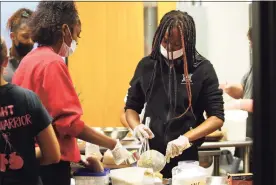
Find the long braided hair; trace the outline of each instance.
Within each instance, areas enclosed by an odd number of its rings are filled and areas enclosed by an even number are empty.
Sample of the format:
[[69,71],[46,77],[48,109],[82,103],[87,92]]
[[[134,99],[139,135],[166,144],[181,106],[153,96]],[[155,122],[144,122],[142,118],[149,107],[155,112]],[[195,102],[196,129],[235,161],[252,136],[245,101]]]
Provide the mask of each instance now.
[[[153,71],[151,79],[146,96],[146,101],[148,102],[150,98],[156,77],[156,73],[158,62],[160,67],[162,80],[166,94],[167,93],[170,105],[170,109],[166,120],[182,118],[190,109],[193,115],[192,100],[191,83],[189,77],[189,73],[188,69],[192,69],[197,66],[197,62],[196,57],[198,55],[202,57],[197,51],[195,47],[196,41],[196,33],[195,24],[193,19],[187,12],[183,12],[178,10],[172,10],[164,15],[155,33],[152,44],[152,51],[150,55],[152,59],[156,60]],[[162,65],[161,63],[165,60],[162,56],[160,50],[160,46],[164,37],[167,31],[169,35],[168,41],[170,46],[170,42],[171,30],[176,27],[179,31],[181,38],[181,43],[183,51],[183,59],[184,77],[186,81],[186,89],[188,96],[188,106],[185,111],[181,115],[177,116],[175,114],[177,102],[177,86],[175,70],[169,65],[169,83],[167,91],[166,86],[164,82]],[[174,90],[172,90],[172,77],[171,73],[174,73]],[[167,59],[169,63],[173,64],[173,57],[171,60]],[[172,52],[168,52],[167,54],[172,56]],[[174,91],[174,104],[173,99],[172,95]]]

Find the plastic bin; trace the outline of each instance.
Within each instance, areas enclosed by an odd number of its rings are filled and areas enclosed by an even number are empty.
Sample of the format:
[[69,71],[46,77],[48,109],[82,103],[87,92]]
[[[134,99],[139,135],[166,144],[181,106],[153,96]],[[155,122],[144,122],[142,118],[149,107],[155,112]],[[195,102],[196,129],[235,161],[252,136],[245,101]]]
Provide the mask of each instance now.
[[92,172],[88,169],[83,168],[78,170],[73,174],[75,181],[75,185],[93,185],[91,184],[100,185],[108,185],[109,183],[109,177],[110,169],[104,169],[104,172],[100,173],[94,173]]

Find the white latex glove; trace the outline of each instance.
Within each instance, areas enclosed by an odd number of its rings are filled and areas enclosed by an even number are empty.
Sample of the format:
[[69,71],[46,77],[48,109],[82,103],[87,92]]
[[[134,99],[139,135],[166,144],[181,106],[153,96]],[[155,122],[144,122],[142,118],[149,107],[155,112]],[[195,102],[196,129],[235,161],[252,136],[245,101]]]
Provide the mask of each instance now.
[[140,124],[134,128],[134,136],[140,140],[149,139],[150,139],[154,138],[154,134],[153,133],[148,126],[147,126],[143,124]]
[[117,143],[114,149],[111,151],[114,159],[115,164],[118,165],[122,164],[125,161],[133,154],[130,152],[122,146],[122,145],[119,141],[118,139],[117,142]]
[[233,99],[235,100],[231,100],[231,101],[224,104],[224,109],[227,110],[240,110],[241,108],[241,100],[239,99]]
[[182,154],[182,152],[191,146],[191,145],[188,138],[184,136],[180,135],[182,136],[179,136],[178,138],[174,140],[169,142],[167,146],[166,153],[166,158],[168,159],[173,158]]

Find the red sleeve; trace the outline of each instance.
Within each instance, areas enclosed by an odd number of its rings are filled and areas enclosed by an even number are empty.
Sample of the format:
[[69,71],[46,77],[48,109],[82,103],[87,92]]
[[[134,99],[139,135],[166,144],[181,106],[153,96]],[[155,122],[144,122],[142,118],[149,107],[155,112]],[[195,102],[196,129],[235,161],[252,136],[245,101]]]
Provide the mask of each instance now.
[[84,126],[84,122],[80,118],[83,113],[80,102],[75,90],[70,76],[68,70],[67,66],[61,61],[53,61],[45,66],[41,78],[42,82],[41,86],[42,86],[40,97],[48,111],[53,118],[53,124],[59,137],[60,136],[63,137],[67,135],[75,137],[83,130]]

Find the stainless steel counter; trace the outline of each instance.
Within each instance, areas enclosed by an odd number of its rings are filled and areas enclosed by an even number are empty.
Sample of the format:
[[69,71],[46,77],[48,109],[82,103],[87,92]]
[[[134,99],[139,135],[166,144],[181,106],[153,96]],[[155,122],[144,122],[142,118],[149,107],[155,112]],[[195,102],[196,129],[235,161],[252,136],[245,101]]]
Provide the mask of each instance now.
[[[214,149],[218,149],[222,147],[231,147],[244,148],[244,171],[245,173],[249,173],[250,165],[249,160],[251,149],[253,142],[251,138],[246,138],[246,140],[244,141],[228,141],[210,142],[206,142],[198,149],[206,149],[203,151],[198,152],[202,154],[199,155],[205,155],[207,154],[214,157],[214,169],[215,175],[218,175],[219,171],[219,150],[214,151]],[[139,144],[125,144],[124,147],[125,147],[129,150],[139,150],[139,149],[141,145]],[[100,147],[101,152],[105,152],[107,149],[103,147]],[[81,150],[81,153],[84,153],[84,150]],[[208,150],[208,149],[213,149],[209,151]]]

